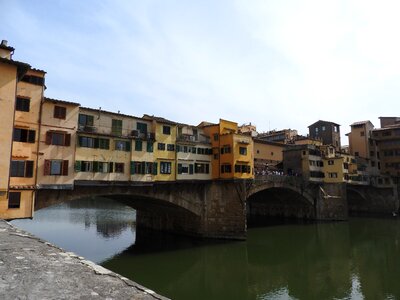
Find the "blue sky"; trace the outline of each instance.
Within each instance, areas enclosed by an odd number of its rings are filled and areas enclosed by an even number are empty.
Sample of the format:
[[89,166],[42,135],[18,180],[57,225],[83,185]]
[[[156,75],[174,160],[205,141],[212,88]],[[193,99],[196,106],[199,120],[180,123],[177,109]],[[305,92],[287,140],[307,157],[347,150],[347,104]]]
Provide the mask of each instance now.
[[215,122],[222,118],[242,123],[253,122],[259,131],[288,128],[296,129],[302,134],[308,133],[307,126],[320,119],[340,123],[342,135],[349,131],[349,125],[354,121],[370,120],[379,128],[378,116],[400,116],[400,43],[398,38],[400,3],[396,1],[323,1],[213,0],[191,1],[156,0],[110,1],[34,0],[16,1],[1,0],[1,11],[0,39],[6,39],[16,50],[13,58],[30,64],[46,71],[46,97],[78,102],[85,106],[140,116],[144,113],[158,115],[175,121],[197,125],[204,120]]

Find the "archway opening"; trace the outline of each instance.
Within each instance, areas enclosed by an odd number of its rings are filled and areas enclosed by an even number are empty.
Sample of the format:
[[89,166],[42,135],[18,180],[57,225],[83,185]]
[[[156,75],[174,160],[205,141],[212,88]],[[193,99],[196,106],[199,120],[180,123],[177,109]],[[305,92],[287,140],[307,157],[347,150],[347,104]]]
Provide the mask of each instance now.
[[306,198],[304,196],[293,190],[285,188],[270,188],[258,192],[250,196],[247,201],[246,214],[247,212],[247,226],[252,227],[270,225],[292,222],[306,222],[315,219],[315,209],[312,203]]

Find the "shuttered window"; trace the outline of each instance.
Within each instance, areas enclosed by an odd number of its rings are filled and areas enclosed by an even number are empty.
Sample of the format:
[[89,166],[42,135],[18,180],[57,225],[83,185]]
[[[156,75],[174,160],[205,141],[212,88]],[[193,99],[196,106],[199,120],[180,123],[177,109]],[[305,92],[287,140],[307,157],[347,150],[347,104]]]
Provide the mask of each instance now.
[[29,178],[33,177],[33,173],[34,163],[33,161],[17,160],[12,160],[11,163],[11,177],[24,177]]
[[44,175],[50,175],[67,176],[68,174],[68,167],[69,161],[67,160],[45,160],[44,169]]
[[65,119],[66,117],[66,107],[59,106],[55,105],[54,110],[54,115],[53,113],[54,118]]
[[20,208],[21,192],[9,192],[8,204],[8,208]]

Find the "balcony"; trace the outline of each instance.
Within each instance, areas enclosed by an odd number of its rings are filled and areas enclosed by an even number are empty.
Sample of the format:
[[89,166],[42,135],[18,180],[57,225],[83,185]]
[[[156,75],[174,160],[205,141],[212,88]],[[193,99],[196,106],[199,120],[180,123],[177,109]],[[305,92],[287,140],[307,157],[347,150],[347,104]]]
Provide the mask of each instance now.
[[95,133],[97,132],[97,128],[95,126],[83,125],[79,125],[78,130],[81,131],[87,132],[90,133]]
[[179,142],[198,143],[210,144],[210,139],[208,136],[200,135],[199,136],[184,134],[182,134],[177,137],[177,141]]

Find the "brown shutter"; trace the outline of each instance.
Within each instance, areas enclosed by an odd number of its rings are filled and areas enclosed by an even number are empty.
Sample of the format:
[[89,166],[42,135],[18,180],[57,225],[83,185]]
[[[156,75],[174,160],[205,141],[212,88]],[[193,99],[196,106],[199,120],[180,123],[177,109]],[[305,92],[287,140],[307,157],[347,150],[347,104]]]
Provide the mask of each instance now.
[[45,160],[44,167],[44,175],[50,175],[51,164],[51,160]]
[[52,134],[50,131],[47,131],[46,134],[46,144],[49,145],[51,144]]
[[65,146],[70,146],[71,136],[71,134],[66,134],[65,137]]
[[68,162],[70,161],[66,160],[63,160],[62,169],[62,175],[66,176],[67,174],[68,176]]

